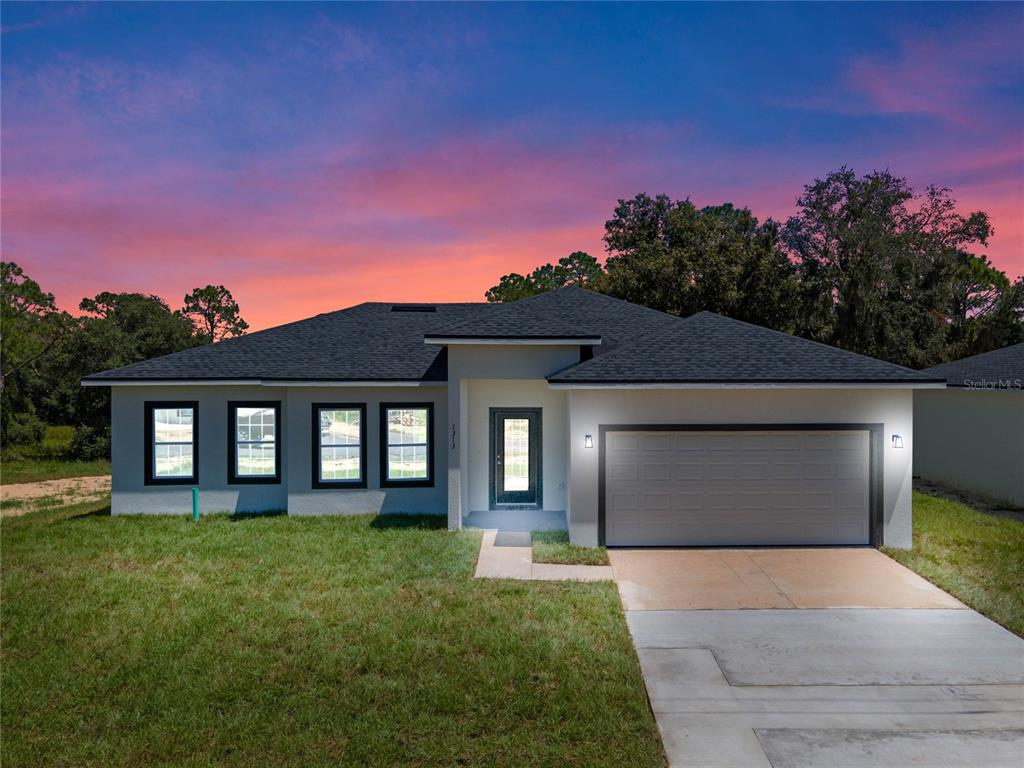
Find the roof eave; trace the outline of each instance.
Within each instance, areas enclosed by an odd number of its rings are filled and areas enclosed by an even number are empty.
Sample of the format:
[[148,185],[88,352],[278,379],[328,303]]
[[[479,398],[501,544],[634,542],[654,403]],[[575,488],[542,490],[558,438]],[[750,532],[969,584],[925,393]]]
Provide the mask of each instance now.
[[602,337],[590,335],[526,336],[461,335],[457,336],[436,335],[424,336],[424,344],[449,345],[511,345],[534,346],[562,346],[566,345],[581,346],[599,346],[602,342]]
[[79,381],[82,387],[127,386],[252,386],[275,387],[405,387],[442,386],[447,384],[447,380],[415,379],[355,379],[259,378],[234,379],[230,378],[208,379],[184,378],[86,378]]
[[668,380],[656,381],[624,380],[584,380],[548,379],[549,387],[556,389],[832,389],[946,389],[945,380],[805,380]]

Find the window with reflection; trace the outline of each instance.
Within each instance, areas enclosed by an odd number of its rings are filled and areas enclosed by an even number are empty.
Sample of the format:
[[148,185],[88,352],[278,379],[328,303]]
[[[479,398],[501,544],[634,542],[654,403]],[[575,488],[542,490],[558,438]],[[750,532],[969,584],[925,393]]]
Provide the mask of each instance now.
[[195,401],[183,402],[145,402],[145,458],[146,468],[145,483],[150,484],[195,484],[198,480],[198,438],[197,421],[198,405]]
[[366,425],[364,404],[313,404],[314,457],[313,487],[366,487],[365,469]]
[[230,435],[231,439],[229,483],[261,482],[280,482],[280,443],[279,439],[280,417],[280,402],[231,402],[229,406]]
[[432,433],[433,405],[425,404],[382,404],[382,483],[397,485],[430,485],[433,481]]

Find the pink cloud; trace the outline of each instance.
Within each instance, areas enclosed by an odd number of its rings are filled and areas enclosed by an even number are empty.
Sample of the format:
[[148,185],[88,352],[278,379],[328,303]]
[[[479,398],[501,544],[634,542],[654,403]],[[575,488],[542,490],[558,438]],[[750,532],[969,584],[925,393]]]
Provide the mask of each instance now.
[[1021,66],[1019,27],[987,19],[971,25],[959,25],[951,32],[923,35],[920,29],[894,29],[892,51],[863,53],[854,56],[844,63],[837,82],[829,85],[826,91],[781,99],[781,105],[844,114],[919,115],[937,119],[952,125],[970,129],[991,128],[993,123],[985,117],[991,106],[979,100],[986,90],[1004,88],[1007,69]]
[[65,2],[59,4],[55,3],[47,4],[45,12],[35,19],[18,24],[0,26],[0,34],[10,34],[43,28],[73,18],[81,16],[88,11],[88,3],[81,3]]
[[876,56],[860,56],[851,61],[845,70],[843,79],[849,88],[863,97],[863,106],[868,111],[889,114],[919,114],[937,117],[956,122],[966,122],[974,117],[965,106],[965,94],[970,92],[968,85],[974,74],[958,66],[957,57],[935,43],[907,43],[896,60],[884,60]]
[[[444,174],[449,149],[431,151],[403,171],[396,166],[348,175],[313,171],[294,179],[263,175],[257,201],[246,201],[244,185],[254,174],[220,175],[204,170],[181,168],[111,178],[104,172],[67,179],[56,176],[8,175],[4,184],[4,258],[19,261],[56,294],[63,307],[74,308],[81,297],[103,290],[145,290],[159,292],[174,305],[195,285],[221,281],[233,290],[253,326],[257,328],[371,299],[482,299],[484,290],[509,271],[528,269],[582,247],[599,254],[602,219],[589,213],[608,204],[596,191],[578,208],[565,203],[582,190],[580,173],[563,164],[573,183],[546,183],[545,164],[512,147],[494,147],[492,153],[474,154],[456,173]],[[545,210],[562,199],[560,213]],[[196,191],[217,188],[216,196]],[[528,193],[546,184],[544,194]]]

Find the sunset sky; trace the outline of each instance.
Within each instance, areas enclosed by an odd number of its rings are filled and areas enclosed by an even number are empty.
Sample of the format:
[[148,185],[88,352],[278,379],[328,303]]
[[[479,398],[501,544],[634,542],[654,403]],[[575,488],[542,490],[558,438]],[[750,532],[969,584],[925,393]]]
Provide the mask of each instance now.
[[641,192],[748,206],[760,217],[788,217],[802,186],[845,163],[861,173],[887,167],[922,188],[929,183],[952,188],[962,211],[987,210],[997,232],[986,253],[1013,278],[1024,271],[1024,4],[640,5],[4,4],[2,8],[2,250],[69,309],[100,290],[153,292],[177,307],[195,285],[225,283],[255,330],[367,300],[479,300],[504,272],[525,271],[579,249],[603,257],[601,234],[617,199]]

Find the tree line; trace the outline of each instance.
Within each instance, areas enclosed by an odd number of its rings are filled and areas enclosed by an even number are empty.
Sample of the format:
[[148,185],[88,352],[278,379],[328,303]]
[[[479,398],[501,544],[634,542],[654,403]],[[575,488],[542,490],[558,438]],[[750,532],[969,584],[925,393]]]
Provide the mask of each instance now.
[[705,309],[913,368],[921,368],[1024,341],[1024,280],[1011,281],[976,250],[986,247],[994,232],[987,213],[958,214],[951,190],[929,186],[919,195],[905,179],[884,170],[860,176],[846,166],[806,186],[797,200],[797,213],[781,224],[770,219],[762,223],[747,209],[728,204],[698,208],[689,200],[643,194],[619,202],[605,226],[606,263],[580,250],[525,275],[507,274],[485,294],[488,301],[513,301],[573,283],[683,317]]
[[0,439],[7,460],[17,457],[17,447],[39,443],[47,424],[74,425],[75,430],[67,458],[94,459],[110,456],[110,388],[82,388],[79,383],[83,376],[242,334],[249,328],[229,290],[218,284],[195,289],[184,297],[182,308],[173,310],[161,297],[146,294],[103,292],[79,302],[80,317],[58,309],[55,298],[13,262],[1,262],[0,267]]

